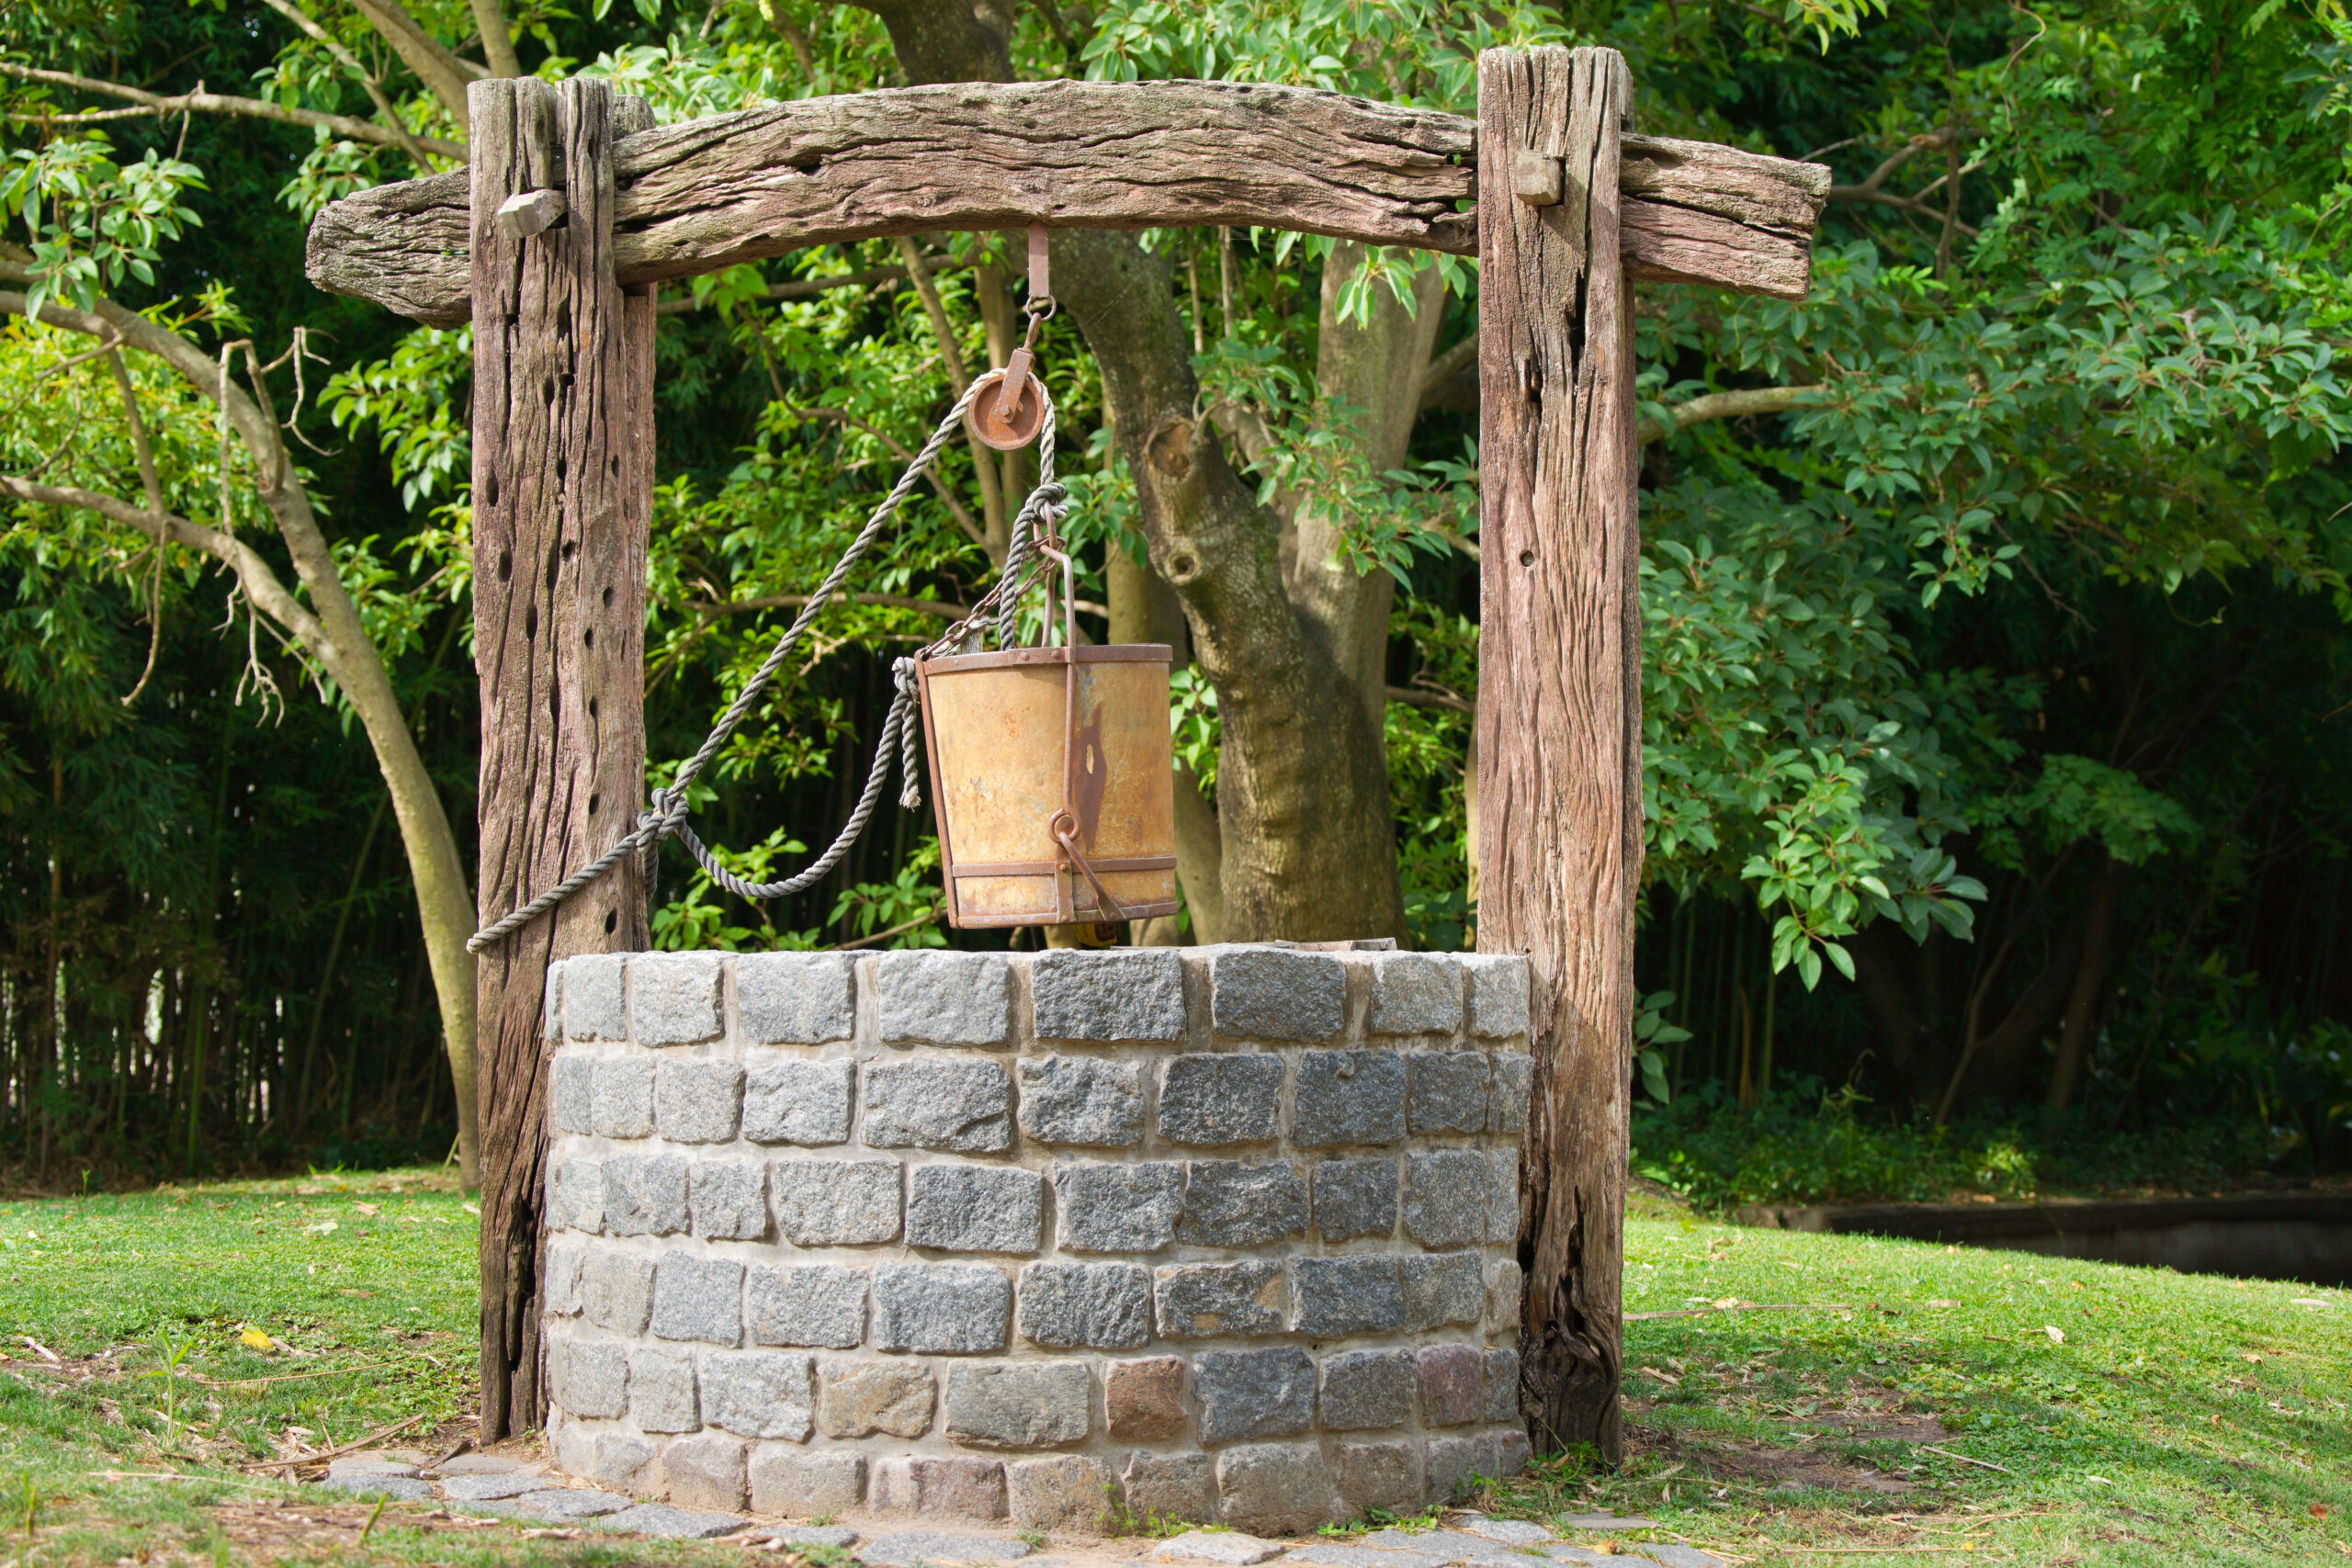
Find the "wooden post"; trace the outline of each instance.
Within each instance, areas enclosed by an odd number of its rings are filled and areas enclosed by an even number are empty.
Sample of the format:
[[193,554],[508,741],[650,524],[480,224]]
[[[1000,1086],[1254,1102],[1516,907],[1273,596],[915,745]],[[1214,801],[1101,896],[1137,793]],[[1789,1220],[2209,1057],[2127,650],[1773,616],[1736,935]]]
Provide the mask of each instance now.
[[1479,62],[1478,173],[1481,442],[1481,651],[1476,736],[1479,796],[1480,951],[1525,953],[1532,966],[1535,1092],[1524,1157],[1521,1257],[1526,1274],[1521,1390],[1538,1451],[1586,1445],[1613,1464],[1621,1456],[1622,1253],[1633,1008],[1633,909],[1641,854],[1637,474],[1632,321],[1620,243],[1620,144],[1632,107],[1630,73],[1612,50],[1485,51]]
[[[650,291],[627,296],[615,279],[613,140],[651,121],[640,100],[615,100],[604,82],[497,78],[469,85],[471,312],[475,333],[472,491],[476,652],[481,697],[479,910],[485,924],[556,883],[628,832],[642,805],[644,761],[642,637],[651,482],[653,300]],[[548,963],[573,953],[643,949],[650,939],[640,877],[631,861],[480,956],[478,973],[481,1126],[481,1441],[539,1425],[544,1408],[538,1330],[546,1129],[543,999]],[[545,227],[498,219],[512,197],[556,190],[565,199],[537,204]]]

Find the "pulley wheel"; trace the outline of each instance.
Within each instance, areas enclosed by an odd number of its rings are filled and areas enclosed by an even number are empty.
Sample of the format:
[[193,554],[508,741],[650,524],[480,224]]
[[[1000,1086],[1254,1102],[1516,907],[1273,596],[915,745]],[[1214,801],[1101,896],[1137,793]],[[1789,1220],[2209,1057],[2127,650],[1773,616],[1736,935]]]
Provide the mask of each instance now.
[[1041,389],[1034,377],[1024,375],[1015,408],[1010,419],[1003,415],[1001,389],[1006,372],[1001,369],[989,372],[977,379],[977,391],[966,411],[966,423],[975,439],[997,450],[1012,450],[1026,446],[1035,440],[1043,423],[1045,406]]

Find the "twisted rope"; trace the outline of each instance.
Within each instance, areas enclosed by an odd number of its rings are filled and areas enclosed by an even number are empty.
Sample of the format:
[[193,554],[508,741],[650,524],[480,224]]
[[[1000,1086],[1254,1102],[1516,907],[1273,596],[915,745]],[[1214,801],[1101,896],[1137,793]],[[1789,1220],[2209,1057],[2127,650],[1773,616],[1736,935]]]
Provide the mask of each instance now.
[[857,805],[833,843],[808,868],[778,883],[751,884],[726,869],[685,824],[689,787],[738,728],[823,608],[944,449],[979,389],[977,382],[965,390],[718,722],[696,751],[679,766],[669,787],[655,790],[629,834],[560,883],[474,934],[466,944],[475,953],[556,908],[632,853],[652,851],[663,838],[676,835],[716,884],[748,899],[764,899],[798,892],[822,879],[852,848],[871,817],[886,778],[894,740],[898,743],[904,780],[899,804],[910,810],[920,805],[915,727],[910,718],[915,694],[915,660],[956,647],[993,613],[1003,642],[1035,566],[1025,540],[1035,520],[1053,525],[1067,493],[1053,479],[1055,409],[1040,380],[1045,407],[1039,450],[1039,481],[1016,517],[1004,570],[994,587],[960,620],[918,655],[894,661],[896,694],[879,737],[872,767]]

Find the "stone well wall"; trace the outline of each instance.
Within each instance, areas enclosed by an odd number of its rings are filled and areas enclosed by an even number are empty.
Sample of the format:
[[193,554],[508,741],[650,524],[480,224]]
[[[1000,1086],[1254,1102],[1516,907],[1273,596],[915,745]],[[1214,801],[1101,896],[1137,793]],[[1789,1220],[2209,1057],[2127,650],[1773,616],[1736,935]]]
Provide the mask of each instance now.
[[1530,1089],[1526,968],[1517,958],[1234,947],[1026,953],[655,954],[571,958],[550,977],[551,1112],[545,1335],[551,1443],[560,1467],[614,1488],[699,1506],[801,1516],[861,1510],[1011,1518],[1023,1528],[1092,1529],[1108,1507],[1277,1531],[1443,1497],[1464,1475],[1515,1472],[1527,1454],[1518,1407],[1518,1164]]

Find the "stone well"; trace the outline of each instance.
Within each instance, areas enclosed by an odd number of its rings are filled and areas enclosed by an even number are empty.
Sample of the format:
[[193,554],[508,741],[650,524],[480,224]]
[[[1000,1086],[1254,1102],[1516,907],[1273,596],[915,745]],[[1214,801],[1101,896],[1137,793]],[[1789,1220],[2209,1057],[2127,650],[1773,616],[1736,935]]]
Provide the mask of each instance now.
[[1008,1518],[1023,1529],[1094,1530],[1110,1508],[1274,1532],[1443,1498],[1463,1476],[1515,1472],[1528,1452],[1518,1408],[1518,1165],[1531,1086],[1525,966],[1516,958],[1246,946],[1091,953],[668,953],[571,958],[550,976],[551,1111],[545,1339],[551,1447],[561,1468],[618,1490],[697,1506],[797,1516],[866,1511]]

